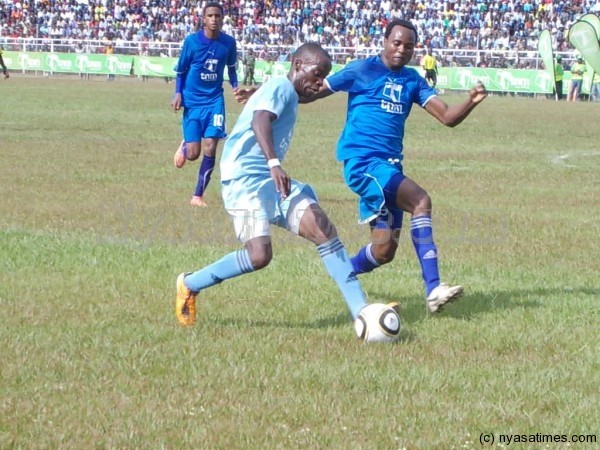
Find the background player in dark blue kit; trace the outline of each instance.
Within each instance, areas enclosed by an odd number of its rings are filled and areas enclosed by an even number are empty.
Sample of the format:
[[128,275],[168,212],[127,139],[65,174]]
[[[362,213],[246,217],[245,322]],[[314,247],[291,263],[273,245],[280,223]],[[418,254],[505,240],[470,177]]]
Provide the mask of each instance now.
[[218,141],[226,137],[225,104],[223,92],[224,71],[227,66],[229,81],[233,89],[237,89],[238,83],[236,71],[236,43],[234,38],[221,32],[223,21],[223,7],[218,3],[210,2],[203,9],[203,29],[187,37],[184,41],[182,51],[175,70],[177,74],[175,94],[171,104],[174,111],[184,108],[182,125],[184,138],[174,156],[174,163],[177,168],[183,167],[187,160],[195,160],[200,156],[202,149],[202,140],[204,140],[204,156],[199,169],[197,185],[190,203],[194,206],[206,206],[204,194],[215,165]]

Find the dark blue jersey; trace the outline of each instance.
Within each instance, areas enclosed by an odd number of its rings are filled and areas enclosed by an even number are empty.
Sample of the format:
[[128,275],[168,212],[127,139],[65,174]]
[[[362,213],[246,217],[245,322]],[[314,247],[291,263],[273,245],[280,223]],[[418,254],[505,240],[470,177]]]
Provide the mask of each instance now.
[[[185,37],[181,54],[175,69],[178,75],[182,77],[182,105],[187,108],[191,108],[211,105],[214,100],[223,96],[224,69],[227,65],[231,79],[231,72],[235,72],[237,57],[235,38],[221,32],[216,39],[210,39],[206,37],[203,30]],[[237,78],[235,81],[237,86]]]
[[342,91],[348,92],[347,119],[337,146],[337,159],[343,161],[356,157],[366,158],[379,157],[386,159],[402,159],[403,140],[406,120],[414,102],[423,107],[437,93],[415,69],[404,67],[396,71],[390,70],[382,61],[380,55],[362,60],[351,61],[343,70],[327,77],[326,83],[333,92]]

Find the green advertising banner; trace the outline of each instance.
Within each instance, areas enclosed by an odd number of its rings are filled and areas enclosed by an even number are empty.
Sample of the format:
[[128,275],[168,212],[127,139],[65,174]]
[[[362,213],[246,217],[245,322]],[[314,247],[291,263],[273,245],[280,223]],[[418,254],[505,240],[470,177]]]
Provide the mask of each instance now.
[[488,91],[500,92],[533,93],[543,94],[551,92],[554,85],[554,81],[549,73],[544,70],[506,69],[480,68],[467,67],[463,68],[457,67],[443,67],[439,69],[437,88],[441,89],[456,90],[470,90],[479,80],[483,83]]
[[600,44],[594,26],[589,23],[590,22],[580,20],[570,27],[568,39],[572,46],[578,50],[585,60],[588,66],[591,66],[596,73],[600,73]]
[[[552,46],[552,39],[550,31],[546,29],[541,32],[538,41],[538,52],[544,63],[545,68],[551,80],[555,80],[555,67],[553,51]],[[553,91],[552,89],[547,93],[552,93]],[[555,84],[553,82],[552,86]]]
[[[20,71],[39,71],[53,73],[80,73],[104,75],[111,74],[126,76],[130,75],[160,77],[175,77],[174,69],[178,58],[93,54],[20,52],[4,51],[3,58],[9,70]],[[555,82],[546,70],[524,70],[460,67],[440,67],[437,88],[447,90],[470,90],[480,80],[490,92],[500,92],[542,94],[551,93]],[[255,69],[255,80],[261,83],[270,71],[272,76],[282,76],[288,74],[290,62],[275,62],[257,61]],[[591,84],[591,72],[584,77],[583,92],[588,94]],[[567,92],[571,73],[565,71],[563,89]],[[238,79],[243,80],[243,64],[238,65]],[[331,74],[341,70],[344,65],[334,64]],[[227,71],[224,76],[227,80]],[[417,68],[421,74],[422,69]]]
[[600,41],[600,17],[593,13],[587,13],[580,18],[581,21],[584,21],[588,23],[594,27],[596,34],[598,40]]
[[133,57],[133,74],[140,76],[167,77],[175,77],[176,75],[174,68],[177,62],[176,58],[155,57],[139,56]]
[[101,74],[130,75],[133,61],[133,57],[122,55],[88,54],[32,52],[17,52],[7,51],[3,53],[3,58],[8,68],[12,70],[33,71],[39,71],[53,73],[78,73]]
[[[269,73],[272,76],[285,76],[289,72],[290,62],[269,62],[262,60],[256,61],[254,77],[257,82],[262,82]],[[244,69],[243,64],[238,64],[238,80],[241,82],[244,78]],[[333,64],[330,74],[336,73],[344,67],[340,64]],[[227,72],[226,74],[226,80],[227,78]]]

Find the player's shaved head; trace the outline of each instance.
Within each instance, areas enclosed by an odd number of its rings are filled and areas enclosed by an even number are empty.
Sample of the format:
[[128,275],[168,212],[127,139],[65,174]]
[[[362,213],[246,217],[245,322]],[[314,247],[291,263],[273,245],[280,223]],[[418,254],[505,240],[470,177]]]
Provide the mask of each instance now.
[[292,62],[288,76],[294,87],[301,99],[307,99],[315,96],[320,90],[323,85],[325,78],[331,70],[332,66],[331,56],[318,44],[314,43],[307,43],[300,46],[294,53],[292,57]]
[[305,64],[314,63],[320,60],[327,60],[331,61],[331,57],[327,51],[322,48],[319,44],[313,43],[305,43],[299,47],[294,53],[292,58],[292,62],[296,60],[301,60]]

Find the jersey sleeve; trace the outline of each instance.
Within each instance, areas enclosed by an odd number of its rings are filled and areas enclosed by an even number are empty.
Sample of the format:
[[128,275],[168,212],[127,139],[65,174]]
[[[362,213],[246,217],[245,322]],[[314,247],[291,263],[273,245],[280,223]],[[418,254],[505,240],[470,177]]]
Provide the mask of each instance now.
[[236,42],[233,38],[231,41],[231,45],[229,49],[227,64],[228,73],[229,81],[231,85],[234,89],[238,87],[238,82],[236,66],[237,66],[237,49]]
[[[289,102],[293,100],[293,95],[297,95],[293,89],[293,87],[290,83],[278,82],[274,81],[263,85],[255,95],[259,96],[252,110],[255,111],[268,111],[279,117],[286,107]],[[287,81],[285,78],[281,79]]]
[[356,82],[360,79],[359,75],[362,64],[360,60],[356,60],[351,62],[344,68],[340,71],[332,75],[328,76],[324,81],[332,92],[340,92],[338,91],[351,92],[356,86]]
[[189,38],[186,38],[184,41],[179,59],[174,69],[178,75],[185,74],[189,69],[191,63],[190,56],[190,49],[189,51],[190,43]]
[[233,39],[231,39],[231,43],[230,45],[227,63],[227,66],[231,67],[237,65],[237,50],[236,41]]
[[419,106],[424,107],[431,98],[437,96],[437,91],[429,85],[423,77],[416,73],[416,84],[417,88],[415,89],[414,94],[413,102],[417,103]]

